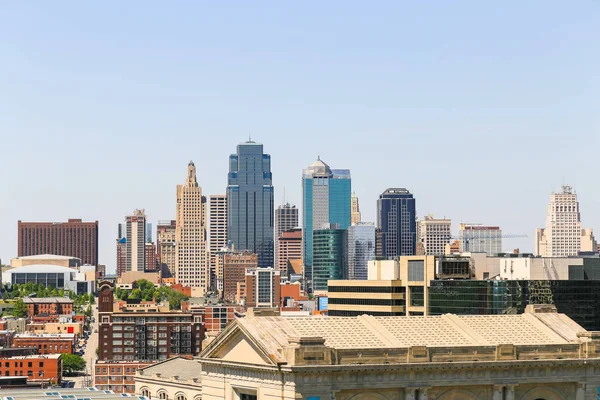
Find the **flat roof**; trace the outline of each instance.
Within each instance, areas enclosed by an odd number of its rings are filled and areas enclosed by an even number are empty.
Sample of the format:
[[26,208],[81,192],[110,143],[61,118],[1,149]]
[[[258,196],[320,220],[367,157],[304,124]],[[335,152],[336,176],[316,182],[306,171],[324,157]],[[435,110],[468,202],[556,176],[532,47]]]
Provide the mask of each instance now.
[[66,297],[44,297],[40,298],[36,297],[24,297],[23,300],[24,303],[57,303],[68,304],[72,304],[75,302],[71,299]]
[[0,389],[0,398],[6,397],[10,397],[16,400],[36,400],[40,399],[48,400],[69,398],[76,399],[87,399],[91,400],[110,399],[123,399],[121,398],[144,400],[150,400],[143,396],[122,394],[107,390],[102,390],[95,388],[68,388],[55,387],[46,389],[34,388],[30,388]]

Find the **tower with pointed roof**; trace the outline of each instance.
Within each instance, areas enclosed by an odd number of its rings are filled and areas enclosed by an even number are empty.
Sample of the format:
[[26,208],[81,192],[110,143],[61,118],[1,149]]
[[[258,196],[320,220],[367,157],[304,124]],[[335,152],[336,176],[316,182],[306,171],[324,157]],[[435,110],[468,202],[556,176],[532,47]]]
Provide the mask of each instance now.
[[194,163],[190,160],[187,170],[186,181],[184,185],[177,185],[177,201],[176,218],[175,241],[176,245],[175,252],[175,277],[177,282],[185,286],[199,287],[206,291],[208,284],[208,273],[206,227],[206,198],[202,193],[202,189],[198,184],[196,176],[196,169]]
[[226,193],[227,199],[227,238],[237,250],[245,250],[258,254],[258,267],[272,267],[274,263],[274,190],[272,182],[271,163],[271,156],[263,152],[263,145],[250,139],[237,145],[237,152],[229,156],[229,163],[228,184]]
[[351,178],[350,171],[346,169],[332,169],[318,156],[317,160],[303,170],[302,186],[303,190],[303,252],[304,278],[309,288],[312,280],[313,254],[313,232],[328,224],[338,224],[340,229],[347,229],[351,223]]

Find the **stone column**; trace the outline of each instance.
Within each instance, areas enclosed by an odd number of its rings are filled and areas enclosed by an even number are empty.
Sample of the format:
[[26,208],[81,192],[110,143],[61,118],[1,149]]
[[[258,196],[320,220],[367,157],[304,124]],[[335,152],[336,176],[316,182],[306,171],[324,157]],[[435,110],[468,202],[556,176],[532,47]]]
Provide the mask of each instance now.
[[586,384],[581,382],[577,384],[576,395],[576,400],[584,400],[585,398]]
[[430,387],[420,387],[419,390],[419,399],[417,400],[428,400],[428,389],[429,391]]
[[503,393],[504,385],[494,385],[493,387],[493,391],[492,400],[503,400]]
[[417,400],[416,397],[416,388],[405,388],[405,400]]
[[516,385],[507,385],[506,390],[506,395],[505,400],[515,400],[515,389]]

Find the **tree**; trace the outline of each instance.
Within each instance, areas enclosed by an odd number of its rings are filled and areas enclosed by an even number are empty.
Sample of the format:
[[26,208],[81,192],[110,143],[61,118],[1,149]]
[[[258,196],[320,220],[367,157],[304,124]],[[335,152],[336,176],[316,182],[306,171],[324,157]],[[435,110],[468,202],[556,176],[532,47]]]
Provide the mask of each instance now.
[[22,299],[21,300],[20,298],[15,301],[13,311],[12,309],[12,314],[16,317],[20,318],[26,316],[28,312],[27,306],[25,304]]
[[86,362],[83,357],[75,354],[63,353],[62,356],[63,373],[67,376],[72,376],[77,372],[85,370]]
[[142,294],[140,290],[140,289],[137,288],[132,290],[130,295],[129,296],[130,299],[140,299],[142,298]]

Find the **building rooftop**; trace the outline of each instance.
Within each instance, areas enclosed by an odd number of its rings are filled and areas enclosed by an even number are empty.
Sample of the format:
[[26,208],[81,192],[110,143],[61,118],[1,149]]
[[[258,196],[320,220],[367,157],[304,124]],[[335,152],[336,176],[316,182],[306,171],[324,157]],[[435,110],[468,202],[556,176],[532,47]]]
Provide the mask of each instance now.
[[195,378],[200,378],[201,372],[201,364],[196,360],[191,360],[181,357],[175,357],[138,370],[138,375],[154,378],[159,374],[160,379],[169,380],[176,377],[176,380],[186,382]]
[[[24,359],[22,360],[29,359],[57,359],[61,357],[61,354],[49,354],[41,355],[35,354],[37,355],[19,356],[14,356],[9,358],[12,360],[19,360]],[[2,392],[0,389],[0,393]]]
[[0,398],[11,398],[14,400],[33,400],[42,399],[46,400],[59,399],[86,399],[90,400],[111,399],[120,399],[125,398],[143,400],[150,400],[143,396],[131,395],[115,393],[112,391],[106,390],[106,391],[95,388],[64,388],[56,387],[46,389],[32,388],[0,389]]
[[14,273],[76,273],[77,271],[76,269],[65,267],[53,265],[45,264],[32,264],[34,265],[29,265],[17,267],[11,269],[5,272]]
[[27,304],[38,304],[55,303],[68,304],[72,304],[74,303],[72,299],[65,297],[44,297],[40,298],[34,297],[24,297],[23,302]]
[[15,335],[15,338],[59,338],[74,339],[76,335],[73,333],[41,333],[39,334],[30,332],[26,332],[24,333],[20,333]]
[[16,257],[14,258],[19,259],[32,260],[41,259],[46,260],[51,259],[62,260],[79,259],[76,257],[59,255],[49,254],[43,254],[39,255],[25,256]]

